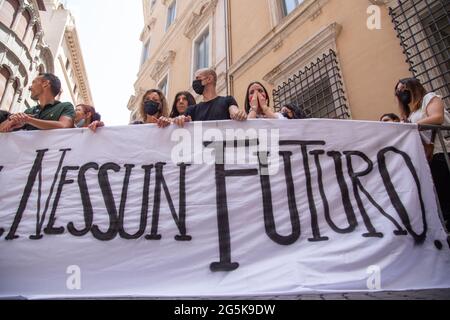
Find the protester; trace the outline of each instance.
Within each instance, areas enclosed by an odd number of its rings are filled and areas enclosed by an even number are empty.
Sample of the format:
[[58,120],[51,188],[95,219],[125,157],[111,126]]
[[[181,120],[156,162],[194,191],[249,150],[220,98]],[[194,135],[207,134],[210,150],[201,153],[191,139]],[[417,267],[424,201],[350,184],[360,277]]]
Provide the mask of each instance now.
[[245,109],[248,115],[248,119],[264,118],[267,119],[287,119],[280,113],[276,113],[270,106],[270,98],[268,93],[265,87],[259,82],[251,82],[247,89],[245,101]]
[[97,113],[94,107],[88,105],[80,104],[75,109],[76,113],[75,120],[75,127],[80,128],[88,128],[95,132],[97,128],[105,126],[101,119],[101,114]]
[[280,110],[282,115],[286,118],[290,120],[303,119],[304,119],[308,118],[303,109],[299,107],[295,104],[291,103],[284,106]]
[[197,104],[195,99],[190,92],[184,91],[183,91],[176,94],[173,104],[172,109],[170,116],[170,118],[175,118],[179,116],[184,114],[189,106],[193,106]]
[[399,116],[393,113],[389,113],[381,116],[380,121],[381,122],[393,122],[400,123],[401,121]]
[[209,121],[230,120],[244,121],[248,119],[245,111],[239,109],[237,102],[232,96],[223,97],[217,95],[216,87],[217,85],[217,75],[215,71],[211,69],[202,69],[196,72],[196,76],[193,82],[193,88],[196,93],[203,96],[203,102],[200,103],[193,106],[189,106],[185,114],[175,118],[174,122],[181,127],[187,122],[194,121]]
[[173,103],[172,109],[169,117],[160,117],[158,121],[159,127],[165,127],[173,123],[176,118],[182,115],[186,112],[188,107],[191,106],[196,105],[196,101],[190,92],[186,91],[181,92],[177,93]]
[[[450,116],[445,108],[443,99],[434,92],[427,92],[419,80],[412,78],[407,78],[399,81],[396,86],[395,93],[397,97],[402,118],[407,120],[407,122],[414,123],[421,125],[443,125],[450,126]],[[445,160],[444,154],[444,150],[450,151],[450,139],[445,139],[445,146],[441,145],[439,139],[436,139],[430,134],[429,142],[434,145],[434,150],[430,166],[433,178],[443,214],[446,221],[447,229],[450,230],[450,198],[448,195],[450,188],[450,173]]]
[[146,92],[143,97],[142,102],[138,114],[138,119],[131,124],[156,124],[159,126],[165,126],[171,123],[165,123],[164,119],[167,119],[168,115],[168,107],[166,98],[161,90],[155,89],[151,89]]
[[46,73],[40,75],[34,79],[29,89],[31,92],[31,97],[34,101],[38,101],[38,105],[27,110],[23,113],[19,113],[11,115],[6,125],[2,128],[2,132],[8,132],[19,129],[28,130],[45,130],[58,129],[73,128],[74,124],[75,112],[73,105],[69,102],[63,103],[54,99],[61,92],[61,81],[53,74]]

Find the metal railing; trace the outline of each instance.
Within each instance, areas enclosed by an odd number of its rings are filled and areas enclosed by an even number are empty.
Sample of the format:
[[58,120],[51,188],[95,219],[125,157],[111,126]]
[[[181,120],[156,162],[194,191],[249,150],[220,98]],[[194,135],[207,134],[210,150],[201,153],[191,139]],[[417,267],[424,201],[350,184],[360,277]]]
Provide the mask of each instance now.
[[350,118],[349,110],[345,95],[343,82],[336,53],[332,50],[329,50],[328,54],[324,54],[302,70],[298,72],[273,91],[273,97],[275,110],[279,111],[284,106],[288,104],[295,104],[303,110],[308,118],[319,118],[346,119]]
[[434,144],[440,143],[442,147],[444,152],[444,156],[449,171],[450,173],[450,159],[448,153],[449,155],[450,150],[447,150],[446,143],[445,145],[445,140],[446,140],[450,139],[450,126],[427,125],[419,125],[419,130],[422,131],[431,131],[432,133],[432,142],[434,142]]

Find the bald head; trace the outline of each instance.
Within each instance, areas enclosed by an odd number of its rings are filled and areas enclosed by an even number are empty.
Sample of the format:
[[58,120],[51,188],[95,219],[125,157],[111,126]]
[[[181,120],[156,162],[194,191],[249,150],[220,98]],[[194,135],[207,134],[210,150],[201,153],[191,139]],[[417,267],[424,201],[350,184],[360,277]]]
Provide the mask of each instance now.
[[206,69],[201,69],[197,71],[195,75],[196,77],[196,79],[203,78],[211,78],[214,85],[218,84],[217,83],[217,74],[213,69],[205,68]]

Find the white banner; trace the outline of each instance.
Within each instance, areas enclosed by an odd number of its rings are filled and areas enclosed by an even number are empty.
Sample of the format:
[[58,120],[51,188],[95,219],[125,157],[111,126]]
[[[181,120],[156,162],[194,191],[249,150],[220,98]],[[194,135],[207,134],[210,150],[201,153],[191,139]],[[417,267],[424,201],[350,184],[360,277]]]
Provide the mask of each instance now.
[[103,128],[96,133],[81,129],[0,134],[0,297],[24,296],[28,298],[79,297],[202,297],[256,296],[313,293],[450,288],[450,252],[447,237],[440,220],[430,172],[416,127],[411,125],[323,120],[275,121],[256,120],[243,123],[221,122],[188,124],[183,130],[175,127],[159,129],[151,125]]

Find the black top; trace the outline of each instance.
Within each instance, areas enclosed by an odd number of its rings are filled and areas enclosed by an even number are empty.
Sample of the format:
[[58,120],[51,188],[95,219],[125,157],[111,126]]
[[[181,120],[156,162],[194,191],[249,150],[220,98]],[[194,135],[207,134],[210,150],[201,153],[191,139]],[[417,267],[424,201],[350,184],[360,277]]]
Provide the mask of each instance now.
[[219,97],[207,102],[203,102],[193,106],[189,106],[186,112],[185,111],[185,116],[190,116],[192,119],[192,121],[209,121],[230,120],[229,108],[234,105],[234,106],[238,106],[237,101],[231,96],[223,97]]
[[10,114],[10,113],[6,111],[0,110],[0,124],[8,119],[8,117]]

